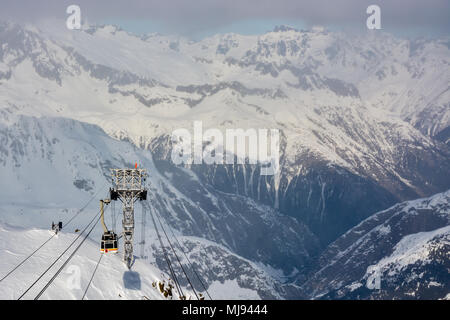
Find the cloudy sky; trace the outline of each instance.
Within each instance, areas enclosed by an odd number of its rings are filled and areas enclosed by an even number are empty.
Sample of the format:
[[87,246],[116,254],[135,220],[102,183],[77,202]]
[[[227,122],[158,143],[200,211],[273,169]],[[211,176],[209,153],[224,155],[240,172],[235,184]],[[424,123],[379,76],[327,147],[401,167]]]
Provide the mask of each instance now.
[[366,31],[367,8],[370,4],[377,4],[381,9],[381,25],[383,30],[391,33],[409,36],[445,36],[450,34],[450,0],[444,0],[286,0],[129,0],[125,1],[111,0],[38,0],[0,0],[0,19],[22,23],[37,23],[51,19],[67,19],[66,8],[72,4],[80,5],[82,18],[90,24],[102,24],[109,23],[118,25],[126,30],[137,33],[161,32],[167,34],[178,34],[194,38],[199,38],[217,33],[230,32],[237,32],[245,34],[261,33],[273,29],[274,25],[285,24],[299,28],[308,28],[315,25],[321,25],[333,30]]

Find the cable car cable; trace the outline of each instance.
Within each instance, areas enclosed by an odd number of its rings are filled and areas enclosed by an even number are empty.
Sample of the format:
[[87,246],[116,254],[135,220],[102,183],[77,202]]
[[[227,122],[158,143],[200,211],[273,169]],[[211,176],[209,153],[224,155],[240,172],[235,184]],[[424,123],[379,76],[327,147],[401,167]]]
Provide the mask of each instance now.
[[159,240],[167,265],[168,263],[169,270],[173,279],[175,283],[175,285],[180,297],[185,295],[184,294],[172,266],[165,247],[164,246],[156,223],[154,218],[153,213],[150,206],[150,212],[153,223]]
[[0,282],[4,280],[6,278],[17,269],[24,263],[32,256],[38,251],[54,237],[57,234],[54,234],[50,237],[34,251],[23,260],[15,267],[10,271],[1,279],[0,278]]
[[85,297],[92,281],[97,270],[103,256],[103,254],[100,254],[100,257],[94,270],[91,277],[89,282],[85,290],[81,300],[84,300]]
[[80,248],[93,230],[99,221],[100,219],[100,215],[92,226],[88,233],[87,233],[83,239],[76,248],[66,260],[50,280],[38,294],[34,299],[34,300],[38,300],[40,297],[46,290],[54,280],[60,273],[71,259],[72,259],[75,254]]
[[165,222],[171,232],[172,235],[175,239],[182,253],[183,253],[187,260],[189,265],[204,289],[211,301],[212,300],[213,300],[208,291],[206,287],[201,279],[199,275],[196,271],[190,260],[185,252],[182,247],[173,230],[166,220]]
[[191,282],[180,260],[174,249],[164,228],[160,218],[158,212],[155,213],[158,219],[162,229],[171,248],[182,270],[189,284],[194,292],[194,293],[198,300],[199,300],[199,298],[194,287]]
[[53,267],[58,261],[82,235],[92,223],[95,219],[96,217],[100,215],[100,211],[99,211],[88,224],[78,235],[72,242],[58,257],[47,269],[43,272],[21,296],[19,296],[18,300],[20,300],[36,283]]
[[141,232],[140,251],[141,259],[144,259],[145,257],[145,251],[146,227],[146,209],[143,203],[141,206],[142,210],[142,214],[141,215],[142,219],[141,224]]
[[158,228],[153,215],[152,207],[150,207],[150,215],[152,219],[153,224],[162,249],[163,251],[164,257],[168,266],[170,272],[173,279],[175,283],[175,285],[180,297],[184,295],[180,285],[179,284],[176,276],[172,267],[165,248],[162,241]]
[[[36,253],[50,241],[56,234],[54,234],[45,241],[36,249],[24,259],[4,276],[0,279],[0,283],[1,282],[5,279],[23,264]],[[92,196],[88,202],[65,224],[63,224],[63,228],[65,227],[72,221],[82,212],[84,211],[84,210],[100,191],[105,187],[106,183],[97,191],[97,193]]]
[[102,187],[98,189],[98,190],[89,200],[72,218],[64,225],[63,224],[63,228],[65,227],[73,221],[80,213],[84,211],[84,210],[100,192],[101,191],[102,191],[108,182],[105,182]]

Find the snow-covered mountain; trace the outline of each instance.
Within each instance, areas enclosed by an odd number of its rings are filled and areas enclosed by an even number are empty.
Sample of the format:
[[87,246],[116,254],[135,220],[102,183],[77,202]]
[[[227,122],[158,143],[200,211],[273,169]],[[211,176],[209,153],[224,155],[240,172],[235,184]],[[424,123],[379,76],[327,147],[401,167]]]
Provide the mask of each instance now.
[[[419,93],[434,100],[435,88],[449,85],[448,49],[442,39],[420,46],[385,35],[349,39],[343,35],[322,30],[302,31],[281,28],[260,36],[220,35],[197,42],[159,35],[136,37],[112,26],[97,27],[72,32],[62,28],[41,27],[43,31],[6,24],[1,26],[2,52],[2,81],[0,97],[3,106],[16,108],[18,113],[36,116],[59,116],[99,125],[112,137],[129,140],[143,148],[150,147],[157,159],[167,159],[170,148],[167,137],[177,128],[192,128],[193,121],[202,120],[204,128],[276,128],[283,132],[281,174],[270,179],[259,177],[257,169],[234,167],[220,175],[210,173],[221,171],[209,166],[198,171],[202,179],[222,191],[244,194],[302,220],[317,234],[323,243],[328,243],[370,214],[398,201],[431,194],[448,188],[449,155],[447,147],[425,135],[404,120],[406,115],[394,96],[389,102],[380,102],[388,85],[381,83],[375,73],[393,57],[398,75],[388,77],[410,88],[418,85],[416,79],[432,79],[432,85],[423,84]],[[422,121],[432,121],[436,132],[448,126],[447,107]],[[365,201],[365,208],[356,216],[354,208]],[[356,183],[359,187],[350,198],[346,196]],[[403,89],[391,86],[395,92],[401,93]],[[403,103],[410,106],[413,100]]]
[[[2,214],[0,218],[1,223],[32,227],[48,228],[50,221],[66,220],[93,196],[99,193],[98,198],[106,196],[110,179],[109,169],[117,167],[131,167],[135,160],[149,171],[148,202],[151,210],[158,213],[168,225],[186,236],[193,236],[213,241],[216,245],[190,240],[190,247],[200,246],[217,255],[215,261],[223,260],[222,270],[218,267],[213,274],[204,273],[209,285],[219,280],[235,281],[239,277],[243,287],[258,291],[261,297],[283,297],[282,293],[276,295],[273,290],[282,284],[274,280],[272,286],[258,283],[259,277],[269,277],[261,267],[244,261],[243,257],[276,270],[282,275],[296,272],[295,268],[307,265],[318,250],[318,241],[308,228],[294,219],[283,215],[271,208],[244,197],[217,191],[201,182],[192,171],[162,164],[155,165],[149,151],[139,149],[127,141],[118,141],[108,136],[97,126],[62,118],[38,118],[15,115],[4,111],[2,114],[7,123],[3,123],[0,132],[2,144],[2,177],[1,184],[4,189],[0,199]],[[169,271],[158,249],[155,230],[148,221],[146,233],[152,241],[146,240],[149,252],[147,256],[154,257],[159,268]],[[86,214],[77,219],[78,229],[89,221],[91,215]],[[246,282],[242,280],[250,272],[255,279]],[[95,212],[98,205],[96,200],[89,208]],[[191,257],[192,261],[203,260],[203,256]],[[136,238],[138,242],[142,229],[138,227]],[[100,227],[95,234],[96,239],[100,238]],[[245,268],[237,267],[245,263]]]
[[450,257],[450,190],[430,197],[401,203],[373,215],[350,230],[334,242],[323,252],[315,269],[310,278],[303,284],[302,289],[310,294],[310,298],[335,299],[437,299],[448,298],[450,287],[449,277]]
[[[259,36],[218,35],[195,42],[178,37],[154,34],[138,37],[113,26],[87,27],[82,30],[71,30],[53,25],[25,27],[2,22],[0,31],[0,184],[5,192],[0,195],[1,221],[8,224],[46,228],[52,219],[72,213],[109,181],[109,168],[130,166],[136,161],[149,170],[149,208],[158,213],[194,249],[211,251],[209,256],[192,256],[199,265],[222,261],[214,272],[202,270],[209,284],[230,282],[263,298],[292,298],[305,296],[296,284],[287,284],[295,278],[300,285],[325,246],[374,213],[400,201],[429,195],[450,189],[450,150],[447,144],[449,123],[448,85],[450,76],[448,39],[411,41],[383,34],[352,37],[318,28],[305,32],[283,27]],[[175,166],[170,160],[172,130],[180,128],[192,129],[193,122],[199,119],[206,128],[275,128],[281,131],[281,173],[274,176],[261,176],[259,165],[209,165]],[[167,272],[154,237],[147,249],[154,265]],[[150,226],[146,235],[155,236]]]

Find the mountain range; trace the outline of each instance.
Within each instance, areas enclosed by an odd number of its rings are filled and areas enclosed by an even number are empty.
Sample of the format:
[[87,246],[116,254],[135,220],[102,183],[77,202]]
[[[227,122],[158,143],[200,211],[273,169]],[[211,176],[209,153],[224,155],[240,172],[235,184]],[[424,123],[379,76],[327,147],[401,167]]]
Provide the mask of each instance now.
[[[189,250],[189,256],[218,297],[228,281],[235,281],[244,292],[253,291],[252,298],[444,298],[447,293],[445,270],[448,266],[448,191],[450,184],[449,115],[450,39],[407,40],[377,31],[355,36],[319,28],[299,30],[283,26],[261,35],[221,34],[198,41],[157,34],[137,36],[110,25],[71,30],[53,25],[28,26],[0,23],[0,164],[2,193],[0,197],[1,223],[31,228],[48,228],[49,221],[67,216],[110,183],[109,168],[132,166],[137,162],[149,172],[149,202],[143,209],[159,214]],[[171,160],[171,133],[178,128],[192,129],[194,121],[202,121],[204,129],[253,128],[279,129],[280,133],[280,173],[273,176],[262,176],[260,164],[175,165]],[[144,257],[157,268],[168,273],[154,230],[142,215],[141,222],[147,238]],[[381,289],[375,292],[363,285],[374,266],[382,272]],[[417,251],[424,252],[425,258],[406,264],[398,260],[407,259]],[[418,271],[425,273],[427,283],[417,286]],[[388,269],[397,263],[397,273],[391,275]],[[88,217],[80,216],[79,224],[87,223]]]

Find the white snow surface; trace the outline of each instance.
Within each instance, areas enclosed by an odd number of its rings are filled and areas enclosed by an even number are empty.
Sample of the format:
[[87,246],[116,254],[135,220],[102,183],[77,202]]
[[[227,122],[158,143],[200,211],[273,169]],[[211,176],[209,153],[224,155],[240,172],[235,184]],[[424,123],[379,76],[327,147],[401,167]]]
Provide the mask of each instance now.
[[430,232],[421,232],[403,237],[395,246],[392,254],[380,260],[377,264],[369,266],[365,276],[376,273],[387,271],[389,276],[392,276],[401,272],[406,267],[419,261],[426,263],[431,249],[429,242],[436,237],[441,236],[446,236],[439,245],[450,244],[450,225]]
[[[136,260],[131,272],[122,261],[120,254],[108,254],[103,257],[94,277],[85,299],[142,299],[146,297],[150,299],[165,299],[152,285],[152,282],[163,279],[161,271],[147,263]],[[101,253],[99,249],[98,241],[88,238],[60,274],[42,295],[40,299],[81,299],[88,284]],[[70,232],[61,232],[1,283],[0,290],[0,299],[18,299],[23,292],[45,271],[78,235]],[[2,277],[19,263],[52,235],[52,231],[40,229],[24,229],[0,224],[0,272]],[[82,238],[82,236],[74,245],[22,299],[33,299],[62,265]],[[75,278],[79,273],[80,277],[79,283]]]

